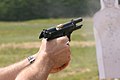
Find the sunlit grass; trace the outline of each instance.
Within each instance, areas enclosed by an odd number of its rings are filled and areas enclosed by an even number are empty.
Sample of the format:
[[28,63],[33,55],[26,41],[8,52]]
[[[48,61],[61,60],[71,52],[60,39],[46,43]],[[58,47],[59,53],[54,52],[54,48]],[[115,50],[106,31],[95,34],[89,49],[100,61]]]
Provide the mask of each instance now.
[[[16,42],[23,42],[32,41],[36,41],[40,40],[38,38],[39,34],[42,30],[47,28],[50,27],[56,26],[58,24],[67,22],[71,20],[72,19],[45,19],[41,20],[34,20],[22,22],[0,22],[0,43]],[[81,30],[79,30],[75,32],[73,32],[72,37],[73,40],[94,40],[93,35],[92,27],[92,23],[91,19],[89,19],[85,18],[83,22],[84,25]]]

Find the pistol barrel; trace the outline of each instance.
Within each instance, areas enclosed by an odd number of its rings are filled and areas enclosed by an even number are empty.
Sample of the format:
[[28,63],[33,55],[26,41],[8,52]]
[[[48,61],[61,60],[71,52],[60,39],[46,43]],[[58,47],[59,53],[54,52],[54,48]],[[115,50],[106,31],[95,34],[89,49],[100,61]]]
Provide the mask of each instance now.
[[78,23],[83,21],[83,19],[82,18],[78,18],[76,19],[72,19],[71,22],[64,23],[63,26],[63,27],[68,26],[72,24],[72,25],[76,25]]
[[81,18],[76,18],[78,19],[74,19],[73,21],[75,24],[83,21],[83,19]]

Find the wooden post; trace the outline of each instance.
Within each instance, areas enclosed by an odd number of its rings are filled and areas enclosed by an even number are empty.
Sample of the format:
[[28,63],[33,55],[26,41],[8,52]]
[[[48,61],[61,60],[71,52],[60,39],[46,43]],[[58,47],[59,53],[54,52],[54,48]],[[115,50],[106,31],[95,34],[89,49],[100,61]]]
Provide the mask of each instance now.
[[96,43],[96,47],[97,59],[98,63],[99,75],[100,79],[107,80],[113,80],[117,78],[120,78],[120,8],[118,6],[118,0],[101,0],[101,10],[96,13],[94,17],[94,32]]

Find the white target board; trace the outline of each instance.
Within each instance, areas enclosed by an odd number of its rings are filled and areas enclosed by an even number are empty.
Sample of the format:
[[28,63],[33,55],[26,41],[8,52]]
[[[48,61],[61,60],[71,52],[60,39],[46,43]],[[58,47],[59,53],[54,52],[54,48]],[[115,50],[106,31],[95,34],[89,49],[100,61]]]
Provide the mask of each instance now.
[[98,63],[99,75],[100,79],[116,78],[120,78],[120,10],[117,5],[118,1],[117,3],[118,0],[101,0],[101,8],[102,6],[101,10],[96,13],[94,17],[94,32],[96,43],[96,47],[97,59]]

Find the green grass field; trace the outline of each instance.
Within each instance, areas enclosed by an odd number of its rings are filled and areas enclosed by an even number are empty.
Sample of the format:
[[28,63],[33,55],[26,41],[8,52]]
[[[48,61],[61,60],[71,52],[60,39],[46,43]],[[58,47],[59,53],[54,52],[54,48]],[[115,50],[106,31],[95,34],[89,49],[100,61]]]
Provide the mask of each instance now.
[[[38,39],[39,34],[42,30],[42,29],[54,26],[58,24],[63,23],[67,21],[69,21],[72,19],[46,19],[42,20],[33,20],[21,22],[0,22],[0,67],[4,67],[21,60],[37,52],[39,48],[37,47],[41,44],[38,43],[42,41]],[[72,35],[71,40],[72,38],[71,45],[72,59],[69,66],[64,70],[58,73],[54,74],[52,74],[49,76],[50,80],[98,80],[98,73],[97,69],[95,45],[93,31],[93,23],[91,18],[84,18],[83,24],[85,25],[80,29],[72,33]]]

